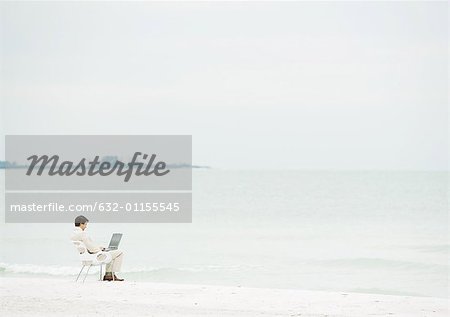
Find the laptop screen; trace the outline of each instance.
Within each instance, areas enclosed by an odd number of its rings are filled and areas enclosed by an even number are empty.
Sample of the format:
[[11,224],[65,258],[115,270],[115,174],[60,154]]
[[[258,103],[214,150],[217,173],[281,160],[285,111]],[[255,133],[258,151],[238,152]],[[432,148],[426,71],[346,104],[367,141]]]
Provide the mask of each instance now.
[[109,246],[109,248],[117,248],[119,244],[122,237],[122,234],[118,233],[114,233],[112,236]]

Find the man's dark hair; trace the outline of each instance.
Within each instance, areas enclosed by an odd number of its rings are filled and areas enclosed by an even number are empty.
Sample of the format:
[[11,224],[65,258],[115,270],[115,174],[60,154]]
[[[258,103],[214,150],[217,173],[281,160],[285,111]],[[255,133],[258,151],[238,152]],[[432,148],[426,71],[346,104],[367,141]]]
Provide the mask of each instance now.
[[81,215],[76,217],[74,223],[75,221],[75,226],[78,227],[81,225],[79,224],[84,224],[90,221],[85,217]]

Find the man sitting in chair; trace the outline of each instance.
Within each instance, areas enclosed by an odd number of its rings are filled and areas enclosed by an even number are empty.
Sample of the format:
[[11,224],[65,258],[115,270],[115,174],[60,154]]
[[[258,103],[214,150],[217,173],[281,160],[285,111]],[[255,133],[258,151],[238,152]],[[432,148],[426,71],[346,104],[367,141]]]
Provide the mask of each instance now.
[[[75,241],[79,241],[83,242],[87,249],[89,253],[93,254],[105,250],[105,248],[97,245],[92,241],[88,234],[85,230],[89,221],[86,217],[79,215],[75,220],[75,229],[71,239]],[[119,250],[112,250],[108,251],[112,257],[112,261],[106,265],[106,272],[103,279],[105,281],[124,281],[115,275],[115,272],[120,272],[123,256],[123,252]]]

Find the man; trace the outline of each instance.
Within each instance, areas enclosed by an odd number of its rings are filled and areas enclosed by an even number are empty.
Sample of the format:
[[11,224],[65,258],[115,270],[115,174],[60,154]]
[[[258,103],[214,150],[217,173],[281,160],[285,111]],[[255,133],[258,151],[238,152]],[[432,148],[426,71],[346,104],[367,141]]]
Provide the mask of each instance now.
[[[89,221],[86,217],[81,215],[75,218],[75,229],[71,239],[75,241],[79,241],[83,242],[87,249],[91,254],[106,250],[102,247],[94,243],[85,230]],[[123,256],[123,252],[118,250],[113,250],[109,251],[112,257],[112,261],[106,265],[106,272],[103,281],[124,281],[115,275],[115,272],[120,272]]]

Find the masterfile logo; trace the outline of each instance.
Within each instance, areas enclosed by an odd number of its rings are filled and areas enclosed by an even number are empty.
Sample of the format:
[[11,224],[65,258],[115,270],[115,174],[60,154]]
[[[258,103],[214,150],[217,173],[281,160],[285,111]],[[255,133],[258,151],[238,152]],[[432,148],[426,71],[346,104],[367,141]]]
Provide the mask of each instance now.
[[5,140],[6,148],[6,161],[15,163],[14,168],[6,169],[6,190],[192,190],[192,137],[188,135],[161,135],[117,136],[113,135],[103,136],[76,136],[72,135],[44,136],[26,136],[8,135]]
[[[71,161],[65,161],[59,163],[60,157],[57,155],[50,156],[46,155],[39,156],[33,155],[26,159],[31,162],[26,173],[27,176],[31,176],[36,166],[36,174],[41,175],[48,167],[48,175],[51,176],[57,175],[62,176],[93,176],[97,175],[104,176],[108,176],[114,173],[120,176],[124,175],[124,181],[128,182],[132,175],[141,176],[141,175],[148,176],[152,175],[159,176],[163,176],[170,172],[166,167],[166,162],[160,161],[154,165],[156,154],[149,155],[139,152],[135,152],[130,163],[125,163],[118,160],[114,163],[106,161],[103,163],[98,155],[91,161],[83,157],[77,164]],[[145,160],[149,159],[146,163],[138,162],[140,155]]]

